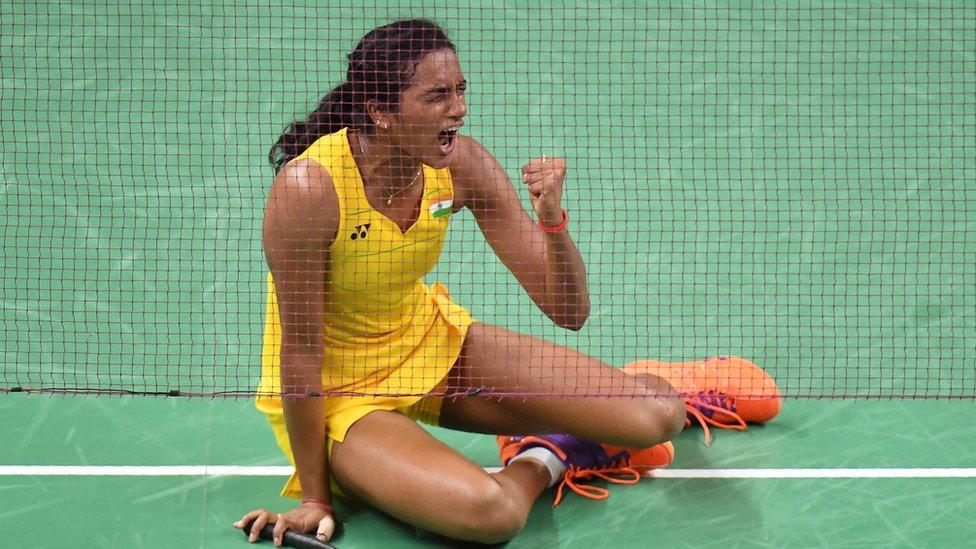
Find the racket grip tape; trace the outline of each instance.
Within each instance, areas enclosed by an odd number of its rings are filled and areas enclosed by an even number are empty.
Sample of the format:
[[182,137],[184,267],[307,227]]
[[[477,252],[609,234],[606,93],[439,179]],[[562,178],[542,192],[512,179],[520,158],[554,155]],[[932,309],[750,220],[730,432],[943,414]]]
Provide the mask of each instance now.
[[[290,530],[286,530],[282,537],[282,542],[284,546],[290,547],[296,549],[337,549],[332,545],[318,539],[315,536]],[[259,534],[260,538],[266,540],[273,541],[274,524],[269,523],[264,526]],[[249,537],[251,530],[251,524],[247,524],[243,529],[245,535]]]

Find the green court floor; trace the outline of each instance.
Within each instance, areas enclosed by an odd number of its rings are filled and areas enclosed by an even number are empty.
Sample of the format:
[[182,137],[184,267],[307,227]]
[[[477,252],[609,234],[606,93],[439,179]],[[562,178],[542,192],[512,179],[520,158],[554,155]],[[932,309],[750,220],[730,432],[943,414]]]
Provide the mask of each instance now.
[[[556,510],[550,510],[548,494],[538,501],[525,530],[509,547],[854,547],[962,547],[973,545],[976,479],[970,478],[743,479],[646,479],[636,486],[613,487],[610,499],[597,503],[571,494]],[[252,507],[286,510],[290,501],[277,496],[283,477],[62,476],[0,475],[0,523],[5,527],[5,547],[247,547],[244,537],[229,524]],[[0,428],[4,445],[0,465],[158,466],[163,465],[287,465],[262,417],[247,401],[109,398],[62,398],[10,395],[0,399],[0,410],[7,419]],[[674,469],[709,470],[719,469],[922,468],[976,468],[972,402],[788,400],[776,422],[744,432],[717,432],[711,448],[705,447],[699,430],[687,430],[677,438]],[[434,547],[451,545],[369,509],[343,505],[339,510],[347,529],[337,547]],[[434,429],[437,435],[483,466],[498,466],[493,438]]]

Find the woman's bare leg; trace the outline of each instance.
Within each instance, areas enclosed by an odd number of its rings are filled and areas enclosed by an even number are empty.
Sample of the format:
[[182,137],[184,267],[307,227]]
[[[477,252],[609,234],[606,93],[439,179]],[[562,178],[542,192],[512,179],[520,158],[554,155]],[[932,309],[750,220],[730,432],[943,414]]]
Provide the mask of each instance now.
[[[484,389],[482,396],[445,398],[440,417],[441,426],[477,432],[518,435],[552,433],[570,433],[590,440],[623,446],[643,448],[669,440],[683,428],[685,415],[684,403],[667,382],[652,376],[638,378],[572,349],[495,326],[476,323],[470,327],[460,358],[449,375],[448,390],[466,391]],[[492,392],[527,396],[491,397]]]
[[490,474],[454,450],[434,438],[409,418],[397,412],[375,411],[356,422],[350,429],[343,443],[334,443],[330,458],[331,471],[336,481],[348,495],[354,496],[401,520],[451,538],[486,543],[508,541],[523,529],[533,502],[550,482],[549,472],[542,464],[529,460],[516,461],[499,473]]
[[[440,423],[446,427],[496,434],[570,433],[592,440],[633,447],[648,447],[669,439],[684,426],[684,405],[670,386],[658,378],[639,379],[571,349],[495,327],[476,323],[470,327],[461,355],[450,374],[448,390],[486,389],[486,395],[444,400]],[[401,520],[455,539],[493,543],[509,540],[521,531],[534,501],[551,481],[547,467],[533,460],[513,461],[500,472],[491,474],[433,437],[407,417],[395,412],[375,411],[354,423],[342,443],[335,443],[330,456],[331,472],[344,491]],[[491,391],[537,396],[490,397]]]

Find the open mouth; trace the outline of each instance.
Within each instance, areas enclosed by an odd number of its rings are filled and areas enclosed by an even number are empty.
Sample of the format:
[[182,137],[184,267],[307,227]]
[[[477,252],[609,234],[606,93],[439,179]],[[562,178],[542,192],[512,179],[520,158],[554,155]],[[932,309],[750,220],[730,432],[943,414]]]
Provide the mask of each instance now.
[[453,149],[455,145],[458,131],[457,129],[449,129],[438,133],[438,140],[441,151],[445,154],[449,154]]

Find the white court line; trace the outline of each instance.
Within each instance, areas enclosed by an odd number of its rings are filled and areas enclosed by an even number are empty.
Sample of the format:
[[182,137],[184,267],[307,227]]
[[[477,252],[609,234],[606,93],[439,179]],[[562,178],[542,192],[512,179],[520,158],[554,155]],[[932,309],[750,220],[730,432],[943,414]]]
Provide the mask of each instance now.
[[[870,478],[976,478],[976,468],[792,468],[788,469],[662,469],[650,471],[649,477],[666,479],[777,479]],[[195,466],[0,466],[0,476],[289,476],[293,470],[290,466],[221,466],[199,465]],[[485,470],[496,471],[500,469],[496,467]]]
[[976,477],[976,468],[817,468],[811,469],[797,468],[795,469],[665,469],[653,470],[647,475],[653,478],[686,479],[785,479],[822,478],[969,478]]
[[0,466],[0,476],[289,476],[294,470],[289,466],[214,466],[202,465],[200,466]]

